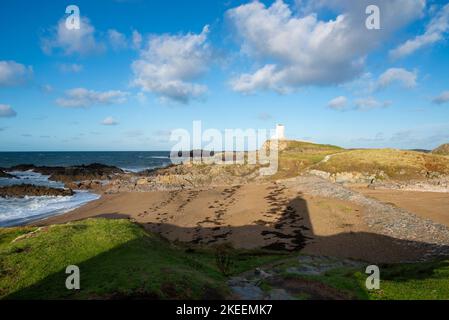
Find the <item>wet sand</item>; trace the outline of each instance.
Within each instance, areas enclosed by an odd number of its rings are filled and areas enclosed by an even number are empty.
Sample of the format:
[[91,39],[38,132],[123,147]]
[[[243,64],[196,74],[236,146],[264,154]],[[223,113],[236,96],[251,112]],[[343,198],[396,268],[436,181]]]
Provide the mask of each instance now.
[[410,250],[404,242],[388,237],[372,233],[363,220],[362,208],[350,202],[302,194],[275,183],[239,185],[238,186],[174,191],[136,192],[105,195],[101,198],[71,212],[43,220],[35,224],[43,225],[68,222],[93,217],[130,218],[140,223],[148,230],[159,233],[171,241],[179,241],[202,245],[211,245],[223,242],[231,242],[236,248],[265,248],[275,250],[301,251],[307,253],[357,259],[380,263],[415,259],[422,253],[417,250]]
[[433,221],[445,225],[449,227],[449,193],[425,192],[376,189],[371,189],[364,187],[356,187],[352,189],[365,195],[386,203],[405,209],[410,212],[415,214],[420,217],[432,220]]

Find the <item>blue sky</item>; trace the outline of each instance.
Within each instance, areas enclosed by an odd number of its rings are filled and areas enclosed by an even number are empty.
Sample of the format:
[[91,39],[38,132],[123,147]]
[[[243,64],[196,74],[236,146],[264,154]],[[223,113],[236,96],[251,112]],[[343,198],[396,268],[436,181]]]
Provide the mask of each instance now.
[[[204,128],[240,128],[269,129],[282,122],[289,138],[354,147],[432,148],[449,141],[449,6],[447,1],[415,0],[383,0],[361,1],[327,0],[265,1],[261,2],[197,0],[189,1],[100,0],[94,1],[39,1],[1,0],[0,6],[0,151],[169,150],[172,144],[167,140],[172,129],[180,128],[191,130],[193,120],[201,120]],[[81,29],[67,31],[65,8],[71,4],[78,5],[81,15]],[[380,30],[367,30],[365,9],[371,3],[380,9]]]

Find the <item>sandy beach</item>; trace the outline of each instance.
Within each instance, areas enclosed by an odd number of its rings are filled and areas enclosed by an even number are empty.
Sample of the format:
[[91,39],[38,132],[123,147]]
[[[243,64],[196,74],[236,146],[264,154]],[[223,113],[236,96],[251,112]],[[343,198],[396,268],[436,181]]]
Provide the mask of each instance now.
[[158,233],[172,241],[189,242],[193,244],[208,245],[224,242],[231,242],[237,248],[263,248],[294,251],[301,249],[305,253],[357,259],[379,262],[391,262],[414,259],[422,253],[418,250],[409,250],[406,244],[392,238],[372,232],[362,218],[365,209],[351,202],[305,194],[274,182],[268,183],[174,191],[132,192],[105,195],[101,198],[71,212],[39,221],[39,225],[61,223],[93,217],[124,218],[131,218],[150,230]]
[[403,208],[419,216],[445,225],[449,227],[449,193],[429,192],[407,191],[384,189],[378,189],[360,188],[361,187],[353,189],[363,194],[392,205]]

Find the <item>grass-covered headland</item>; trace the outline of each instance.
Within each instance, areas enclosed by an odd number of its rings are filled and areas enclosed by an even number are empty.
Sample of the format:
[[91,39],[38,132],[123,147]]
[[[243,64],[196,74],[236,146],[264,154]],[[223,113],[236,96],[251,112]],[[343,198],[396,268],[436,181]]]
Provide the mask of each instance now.
[[[0,229],[0,298],[13,299],[61,299],[132,298],[175,299],[194,299],[225,298],[229,293],[226,284],[226,278],[216,265],[215,250],[194,249],[169,243],[157,235],[147,232],[139,225],[127,220],[89,219],[83,221],[41,228],[31,227],[6,228]],[[229,272],[237,273],[274,259],[273,255],[254,252],[238,251],[234,259],[236,263]],[[65,281],[68,276],[65,272],[67,265],[78,265],[81,276],[81,290],[66,290]]]
[[[258,250],[252,251],[227,249],[226,254],[216,248],[200,248],[170,243],[156,235],[145,231],[142,227],[128,220],[90,219],[82,221],[40,228],[32,227],[0,228],[0,299],[105,299],[134,298],[167,299],[218,299],[232,297],[226,281],[230,277],[266,264],[275,265],[283,277],[302,277],[282,272],[283,266],[291,266],[297,254],[289,255]],[[348,269],[332,270],[323,275],[304,277],[339,290],[350,298],[361,299],[449,299],[449,265],[447,261],[429,263],[382,266],[382,290],[369,292],[364,288],[365,275],[356,270]],[[66,275],[65,270],[68,265],[78,265],[81,275],[81,290],[68,290],[65,286]]]

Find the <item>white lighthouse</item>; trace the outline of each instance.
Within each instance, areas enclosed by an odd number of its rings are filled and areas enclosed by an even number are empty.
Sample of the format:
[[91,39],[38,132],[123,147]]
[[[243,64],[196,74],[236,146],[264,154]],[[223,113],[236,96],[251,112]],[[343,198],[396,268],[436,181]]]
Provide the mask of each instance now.
[[280,140],[285,140],[285,126],[281,124],[277,124],[276,129],[276,134],[275,139]]

